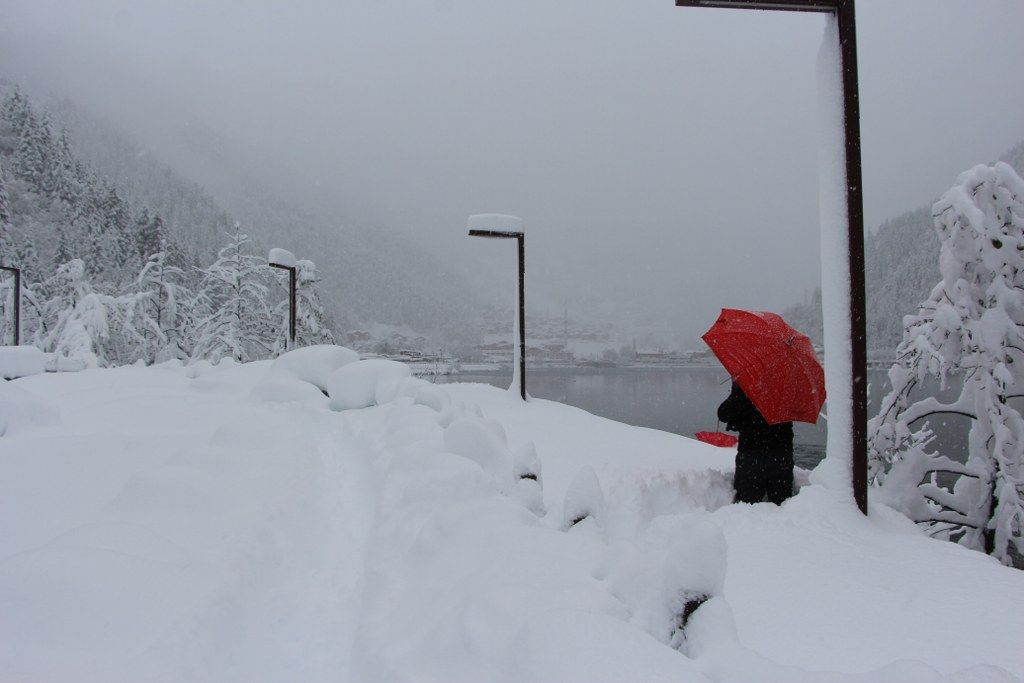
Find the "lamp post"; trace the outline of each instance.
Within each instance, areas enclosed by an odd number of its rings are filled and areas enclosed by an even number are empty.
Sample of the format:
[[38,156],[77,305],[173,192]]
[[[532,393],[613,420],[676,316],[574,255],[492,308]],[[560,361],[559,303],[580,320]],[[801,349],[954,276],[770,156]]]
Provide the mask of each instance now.
[[288,351],[295,350],[296,343],[297,324],[296,320],[297,288],[297,268],[294,254],[283,249],[271,249],[268,259],[269,266],[287,271],[289,275],[289,334],[287,346]]
[[14,346],[20,345],[21,292],[21,272],[19,268],[11,266],[0,265],[0,269],[13,273],[14,277],[14,328],[13,332],[14,342]]
[[866,330],[862,177],[860,140],[859,97],[854,0],[676,0],[676,6],[811,12],[825,13],[832,16],[837,24],[841,64],[842,108],[844,137],[843,148],[845,159],[846,240],[849,274],[849,356],[843,360],[845,349],[826,349],[826,355],[836,354],[838,362],[849,362],[851,401],[848,409],[843,401],[838,401],[830,407],[829,413],[841,411],[850,413],[839,420],[833,419],[831,424],[848,424],[850,453],[853,496],[860,510],[867,515],[867,395]]
[[522,228],[522,220],[516,217],[498,214],[482,214],[469,217],[469,236],[502,239],[515,239],[517,243],[518,270],[517,311],[514,325],[518,338],[518,353],[514,353],[513,365],[514,369],[513,388],[518,380],[519,393],[523,401],[527,400],[526,381],[526,344],[525,321],[525,234]]

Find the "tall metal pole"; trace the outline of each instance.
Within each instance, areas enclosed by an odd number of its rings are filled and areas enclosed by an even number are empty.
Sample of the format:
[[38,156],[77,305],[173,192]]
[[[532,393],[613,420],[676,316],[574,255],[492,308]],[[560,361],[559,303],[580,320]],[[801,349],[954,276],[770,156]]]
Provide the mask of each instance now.
[[830,13],[836,17],[840,45],[843,99],[845,167],[846,172],[849,270],[849,295],[851,386],[851,481],[855,503],[864,514],[868,512],[867,479],[867,377],[864,232],[858,76],[854,0],[676,0],[676,6],[813,12]]
[[526,385],[526,345],[525,314],[525,234],[520,232],[517,236],[518,258],[518,294],[519,338],[520,352],[519,356],[520,370],[520,395],[523,400],[527,400]]
[[297,326],[297,268],[293,267],[289,269],[290,285],[290,318],[289,341],[289,350],[293,350],[296,348]]
[[269,263],[270,267],[288,271],[289,275],[289,332],[287,344],[287,350],[294,350],[296,347],[297,325],[297,267],[293,266],[288,266],[277,263]]
[[0,266],[0,269],[12,272],[14,277],[14,316],[13,342],[14,346],[20,345],[21,307],[21,273],[20,268],[9,266]]
[[864,514],[868,513],[867,442],[867,395],[866,304],[864,236],[858,75],[854,0],[840,0],[836,11],[841,49],[844,108],[845,154],[847,185],[848,241],[849,256],[852,402],[852,482],[855,501]]
[[[518,310],[515,314],[517,318],[519,353],[519,392],[522,399],[527,401],[526,378],[526,342],[525,319],[525,233],[521,231],[513,231],[474,229],[469,229],[469,236],[479,237],[517,240],[518,274],[518,288],[517,292]],[[514,345],[517,340],[513,340]]]

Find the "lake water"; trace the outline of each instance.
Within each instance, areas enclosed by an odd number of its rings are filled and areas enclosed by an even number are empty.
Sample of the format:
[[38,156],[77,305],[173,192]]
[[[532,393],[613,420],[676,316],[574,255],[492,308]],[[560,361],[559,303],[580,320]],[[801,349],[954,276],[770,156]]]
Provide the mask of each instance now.
[[[728,394],[730,386],[725,369],[712,367],[627,368],[528,368],[528,389],[532,396],[565,403],[620,422],[690,436],[699,431],[715,431],[721,428],[716,419],[717,407]],[[819,420],[818,425],[794,424],[794,457],[797,465],[811,469],[823,458],[826,441],[826,420]],[[932,425],[945,454],[960,460],[964,459],[969,421],[965,417],[934,417]],[[480,382],[507,389],[511,382],[511,371],[489,371],[485,372],[466,372],[448,377],[439,377],[437,381]],[[885,371],[870,371],[869,414],[874,414],[886,385]],[[952,398],[949,390],[941,396]]]

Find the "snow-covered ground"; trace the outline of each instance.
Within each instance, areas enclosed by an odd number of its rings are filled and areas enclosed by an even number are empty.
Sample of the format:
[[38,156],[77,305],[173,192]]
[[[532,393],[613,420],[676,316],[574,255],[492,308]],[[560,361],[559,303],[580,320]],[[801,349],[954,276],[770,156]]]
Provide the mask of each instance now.
[[[926,539],[907,520],[879,505],[864,519],[842,494],[809,484],[783,506],[729,504],[731,453],[674,435],[615,423],[560,404],[538,400],[523,404],[507,392],[476,384],[431,385],[381,369],[371,408],[336,411],[322,392],[352,373],[341,353],[308,363],[136,367],[34,376],[0,384],[0,407],[6,431],[0,439],[0,680],[21,681],[596,681],[767,680],[1000,681],[1024,678],[1024,574],[952,544]],[[692,615],[684,635],[675,628],[684,598],[695,592],[713,596]]]

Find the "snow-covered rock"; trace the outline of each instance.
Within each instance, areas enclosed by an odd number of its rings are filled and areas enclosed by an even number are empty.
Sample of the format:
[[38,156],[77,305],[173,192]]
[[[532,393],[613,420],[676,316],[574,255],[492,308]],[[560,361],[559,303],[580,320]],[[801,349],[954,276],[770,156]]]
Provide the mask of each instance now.
[[269,250],[268,261],[271,264],[292,268],[296,267],[297,260],[294,254],[291,252],[282,248],[273,248]]
[[398,392],[398,383],[412,375],[408,365],[395,361],[380,359],[368,359],[347,364],[331,373],[327,380],[327,391],[330,397],[330,405],[333,410],[346,410],[363,408],[378,404],[378,390],[381,389],[381,398],[390,392],[392,400]]
[[7,379],[14,379],[42,373],[45,369],[47,359],[45,353],[35,346],[6,346],[0,347],[0,377]]
[[283,354],[273,361],[272,372],[286,374],[313,385],[322,391],[327,391],[327,379],[337,369],[360,360],[358,353],[345,347],[334,345],[315,345],[296,349]]

